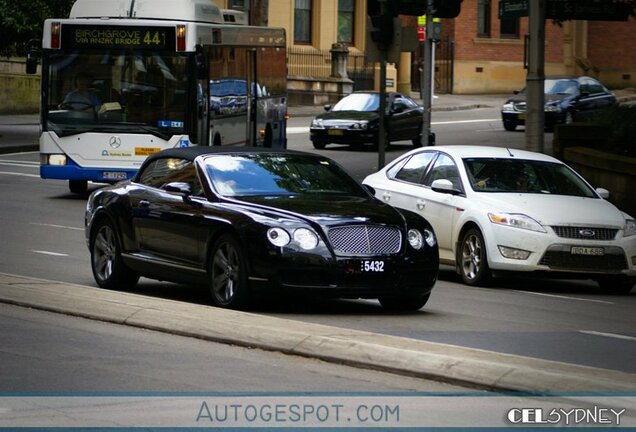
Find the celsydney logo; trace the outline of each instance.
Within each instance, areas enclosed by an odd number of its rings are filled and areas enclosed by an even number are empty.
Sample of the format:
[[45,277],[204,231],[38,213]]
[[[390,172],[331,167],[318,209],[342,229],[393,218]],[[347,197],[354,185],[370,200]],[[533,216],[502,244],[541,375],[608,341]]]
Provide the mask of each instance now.
[[560,424],[564,425],[587,424],[605,424],[620,425],[620,416],[625,413],[625,409],[616,410],[611,408],[605,408],[595,407],[593,408],[572,408],[568,409],[562,408],[556,408],[549,410],[545,410],[541,408],[517,408],[509,410],[506,418],[510,423],[517,424]]

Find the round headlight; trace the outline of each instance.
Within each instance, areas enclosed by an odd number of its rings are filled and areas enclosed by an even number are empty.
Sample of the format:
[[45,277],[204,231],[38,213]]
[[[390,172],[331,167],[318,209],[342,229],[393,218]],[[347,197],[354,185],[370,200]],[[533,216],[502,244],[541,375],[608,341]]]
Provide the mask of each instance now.
[[415,229],[409,229],[407,235],[408,241],[411,246],[412,247],[417,250],[421,249],[423,246],[424,239],[420,231],[419,231]]
[[315,248],[318,244],[318,238],[316,234],[310,230],[305,228],[300,228],[295,230],[293,236],[294,240],[298,243],[301,248],[307,250]]
[[435,246],[436,242],[436,238],[434,232],[431,230],[425,229],[424,231],[424,235],[426,243],[431,247]]
[[285,230],[281,228],[275,227],[277,228],[270,228],[267,232],[267,238],[274,246],[281,247],[285,246],[290,243],[291,239],[289,233]]

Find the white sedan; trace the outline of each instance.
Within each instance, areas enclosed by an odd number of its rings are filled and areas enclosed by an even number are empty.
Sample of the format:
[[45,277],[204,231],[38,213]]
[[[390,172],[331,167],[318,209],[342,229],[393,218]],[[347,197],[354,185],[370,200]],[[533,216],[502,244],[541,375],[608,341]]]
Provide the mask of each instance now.
[[606,189],[595,189],[573,170],[555,158],[543,154],[513,149],[479,146],[437,146],[410,151],[380,171],[369,176],[362,182],[374,189],[376,197],[396,207],[414,211],[425,217],[432,225],[437,236],[441,263],[455,265],[465,284],[480,285],[487,283],[492,274],[505,271],[547,273],[594,279],[604,291],[628,294],[636,282],[636,223],[634,218],[619,210],[605,199],[610,195]]

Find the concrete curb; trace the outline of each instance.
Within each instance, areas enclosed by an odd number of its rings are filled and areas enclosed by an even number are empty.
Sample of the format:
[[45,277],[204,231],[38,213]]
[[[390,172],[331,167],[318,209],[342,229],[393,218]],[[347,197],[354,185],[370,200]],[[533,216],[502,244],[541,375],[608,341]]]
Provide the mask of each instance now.
[[0,302],[137,327],[217,342],[281,352],[361,367],[452,383],[485,390],[536,392],[632,392],[636,390],[636,374],[568,364],[423,341],[265,316],[120,292],[8,274],[0,272]]

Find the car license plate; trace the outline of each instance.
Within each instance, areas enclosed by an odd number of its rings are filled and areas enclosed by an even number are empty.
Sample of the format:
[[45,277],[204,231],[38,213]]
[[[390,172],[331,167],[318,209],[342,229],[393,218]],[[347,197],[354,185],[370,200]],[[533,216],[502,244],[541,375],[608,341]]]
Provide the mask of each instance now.
[[364,273],[381,273],[385,271],[385,262],[380,260],[363,260],[360,262],[361,268],[360,266],[360,271]]
[[518,119],[521,120],[525,120],[526,116],[526,114],[518,114]]
[[604,255],[604,250],[603,248],[593,247],[571,247],[571,254],[574,255],[587,255],[600,256]]
[[124,180],[127,178],[127,174],[124,172],[103,172],[103,178],[107,180]]
[[341,130],[337,129],[330,129],[327,131],[328,135],[332,135],[341,136],[345,133]]

